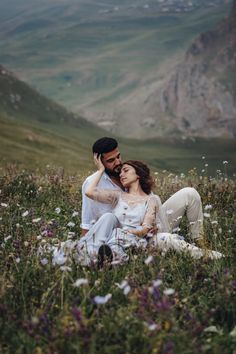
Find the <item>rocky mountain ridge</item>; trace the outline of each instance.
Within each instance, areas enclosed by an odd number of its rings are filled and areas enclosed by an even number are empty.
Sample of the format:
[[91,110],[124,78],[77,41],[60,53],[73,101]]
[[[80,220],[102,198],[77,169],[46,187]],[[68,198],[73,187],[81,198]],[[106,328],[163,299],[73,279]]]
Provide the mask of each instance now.
[[110,122],[111,129],[122,135],[132,137],[134,133],[141,137],[149,137],[167,135],[218,137],[236,138],[236,132],[236,8],[236,1],[234,1],[231,12],[227,18],[221,22],[215,30],[206,32],[198,36],[187,51],[184,58],[166,78],[145,86],[123,100],[112,115]]

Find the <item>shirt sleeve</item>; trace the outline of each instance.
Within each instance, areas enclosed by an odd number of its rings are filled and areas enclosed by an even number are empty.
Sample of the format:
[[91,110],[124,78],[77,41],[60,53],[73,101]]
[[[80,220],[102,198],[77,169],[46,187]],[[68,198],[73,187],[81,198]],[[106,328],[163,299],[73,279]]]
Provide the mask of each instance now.
[[153,228],[156,224],[156,218],[158,210],[158,205],[157,200],[155,196],[151,196],[147,202],[147,206],[142,225],[144,227]]
[[89,229],[91,225],[91,221],[93,221],[95,217],[93,210],[94,210],[93,205],[93,201],[90,199],[85,195],[85,191],[87,188],[89,183],[86,179],[82,186],[82,205],[81,222],[80,227],[83,229],[89,230]]

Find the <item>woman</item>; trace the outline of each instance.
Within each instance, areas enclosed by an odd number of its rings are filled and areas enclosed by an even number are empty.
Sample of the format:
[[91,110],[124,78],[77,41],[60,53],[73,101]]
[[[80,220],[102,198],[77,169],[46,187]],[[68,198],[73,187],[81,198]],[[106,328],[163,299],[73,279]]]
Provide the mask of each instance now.
[[[136,247],[145,246],[152,230],[156,224],[158,214],[160,210],[160,199],[155,195],[151,193],[152,188],[154,184],[150,174],[150,170],[146,165],[139,161],[130,160],[125,162],[122,166],[120,175],[120,179],[125,191],[119,191],[106,189],[104,190],[96,188],[104,170],[101,157],[94,154],[94,161],[98,169],[97,174],[89,186],[86,191],[86,196],[92,199],[100,202],[113,204],[113,213],[106,213],[96,222],[85,236],[80,239],[77,246],[77,261],[83,265],[87,265],[98,260],[103,261],[103,253],[105,250],[108,257],[113,258],[113,262],[123,263],[128,260],[127,249],[132,246]],[[173,235],[166,233],[157,233],[153,239],[155,245],[163,250],[170,249],[188,251],[193,257],[198,258],[204,255],[204,251],[179,239],[179,235]],[[221,254],[213,251],[208,251],[211,258],[219,258]]]

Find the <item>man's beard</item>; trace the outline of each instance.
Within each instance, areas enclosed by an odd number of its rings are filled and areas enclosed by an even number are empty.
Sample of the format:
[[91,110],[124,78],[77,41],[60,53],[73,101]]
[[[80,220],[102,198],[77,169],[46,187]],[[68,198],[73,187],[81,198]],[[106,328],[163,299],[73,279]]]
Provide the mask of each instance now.
[[105,173],[106,172],[108,176],[113,177],[119,179],[121,169],[121,165],[120,167],[117,167],[116,170],[113,170],[105,169]]

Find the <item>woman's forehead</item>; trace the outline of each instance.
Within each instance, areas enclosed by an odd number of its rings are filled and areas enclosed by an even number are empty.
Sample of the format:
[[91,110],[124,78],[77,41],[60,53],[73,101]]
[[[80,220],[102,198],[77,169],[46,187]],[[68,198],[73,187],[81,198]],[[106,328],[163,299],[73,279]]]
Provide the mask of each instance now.
[[130,169],[134,168],[133,167],[127,164],[124,164],[121,169],[122,170],[126,168]]

